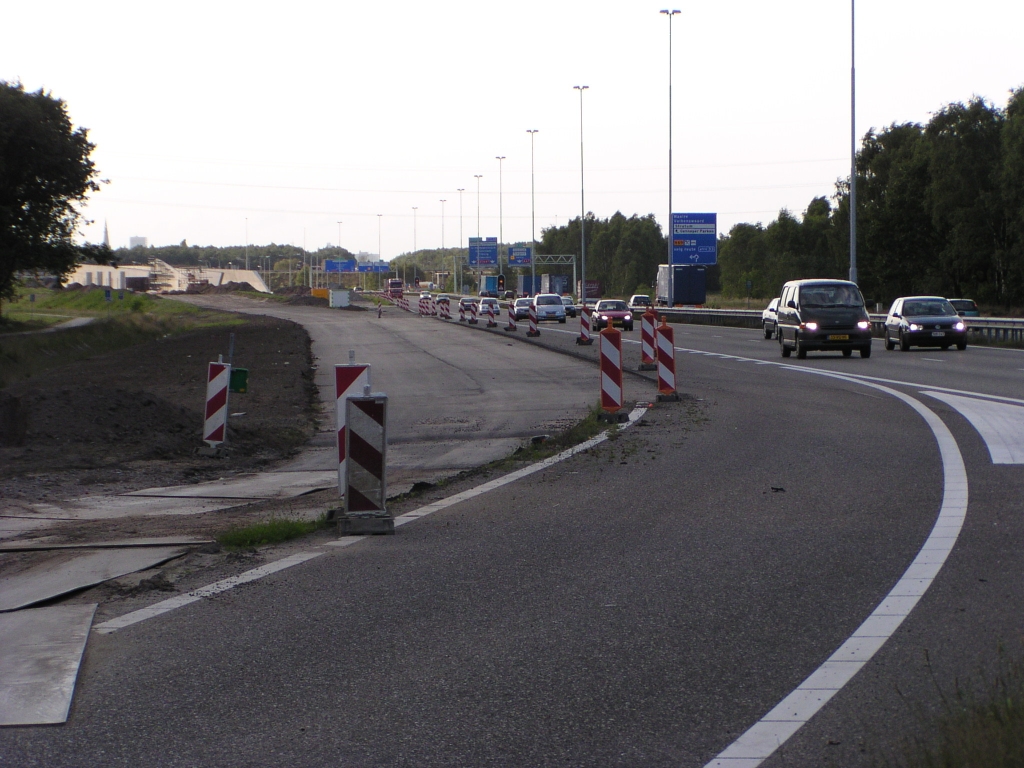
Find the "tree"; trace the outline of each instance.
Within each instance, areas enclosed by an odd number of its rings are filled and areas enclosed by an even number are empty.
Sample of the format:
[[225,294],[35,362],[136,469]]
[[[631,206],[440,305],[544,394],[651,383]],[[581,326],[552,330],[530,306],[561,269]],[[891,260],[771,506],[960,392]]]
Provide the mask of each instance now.
[[89,156],[95,146],[88,141],[86,128],[73,128],[64,102],[42,91],[26,93],[22,85],[0,81],[0,299],[13,296],[16,273],[23,270],[44,271],[62,277],[73,269],[76,262],[92,259],[100,263],[111,263],[113,254],[105,245],[77,244],[74,239],[82,219],[78,207],[90,192],[98,191],[97,172]]

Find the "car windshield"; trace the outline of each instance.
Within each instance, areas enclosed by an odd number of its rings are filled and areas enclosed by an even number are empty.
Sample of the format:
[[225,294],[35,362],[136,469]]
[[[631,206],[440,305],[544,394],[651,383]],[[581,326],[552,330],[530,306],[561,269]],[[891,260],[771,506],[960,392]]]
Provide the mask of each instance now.
[[953,306],[947,301],[943,299],[929,299],[925,300],[909,300],[904,303],[904,315],[909,316],[952,316],[957,314]]
[[625,311],[627,307],[624,301],[603,301],[598,306],[599,311]]
[[531,300],[527,298],[520,298],[515,301],[515,306],[520,307],[525,307],[530,306]]
[[977,311],[977,304],[972,300],[962,300],[951,300],[950,302],[953,307],[959,311]]
[[573,301],[571,297],[565,296],[567,297],[562,297],[562,303],[568,306],[573,304]]
[[640,295],[632,297],[632,304],[649,304],[650,302],[649,297],[645,295]]
[[804,308],[828,308],[851,307],[863,307],[863,301],[856,287],[848,284],[816,284],[800,287],[800,306]]
[[561,305],[561,301],[560,297],[553,295],[541,295],[536,298],[537,305]]

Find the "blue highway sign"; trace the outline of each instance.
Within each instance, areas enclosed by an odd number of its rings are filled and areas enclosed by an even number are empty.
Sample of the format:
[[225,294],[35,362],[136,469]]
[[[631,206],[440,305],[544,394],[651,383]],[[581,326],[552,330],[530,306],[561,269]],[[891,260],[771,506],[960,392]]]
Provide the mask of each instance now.
[[470,266],[495,266],[498,262],[498,245],[496,237],[480,238],[472,236],[469,240],[469,255],[468,262]]
[[717,213],[672,213],[672,264],[712,265],[717,263]]
[[532,246],[527,245],[508,246],[508,262],[509,266],[530,266],[532,262]]

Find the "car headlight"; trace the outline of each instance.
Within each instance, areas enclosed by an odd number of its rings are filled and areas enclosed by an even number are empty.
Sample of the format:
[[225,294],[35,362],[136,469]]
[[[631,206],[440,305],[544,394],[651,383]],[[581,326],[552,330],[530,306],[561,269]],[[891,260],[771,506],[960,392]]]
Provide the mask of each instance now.
[[966,330],[965,329],[965,324],[961,321],[962,322],[957,322],[954,326],[955,330],[960,331]]
[[910,323],[909,328],[912,331],[918,331],[922,330],[923,326],[919,324],[914,323]]
[[632,315],[628,313],[627,313],[624,318],[627,322],[628,321],[632,320]]
[[809,331],[817,331],[819,326],[817,322],[809,322],[802,324],[803,328]]
[[604,321],[606,321],[610,318],[606,315],[602,315],[601,318]]
[[862,330],[866,330],[870,328],[870,321],[858,321],[857,327]]

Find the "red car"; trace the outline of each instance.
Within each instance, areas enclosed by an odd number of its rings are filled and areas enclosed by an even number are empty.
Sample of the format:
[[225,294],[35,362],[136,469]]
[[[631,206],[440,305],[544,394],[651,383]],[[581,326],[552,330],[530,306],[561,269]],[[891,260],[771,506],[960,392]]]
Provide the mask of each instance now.
[[616,325],[620,325],[625,331],[633,331],[633,314],[624,301],[620,300],[600,300],[593,311],[593,322],[595,330]]

